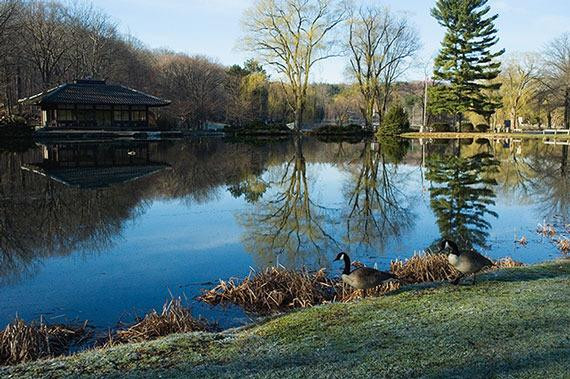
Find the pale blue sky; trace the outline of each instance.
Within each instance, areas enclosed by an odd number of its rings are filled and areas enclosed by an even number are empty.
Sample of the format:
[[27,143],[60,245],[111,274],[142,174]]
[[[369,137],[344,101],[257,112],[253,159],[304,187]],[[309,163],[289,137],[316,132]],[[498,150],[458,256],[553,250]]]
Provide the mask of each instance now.
[[[243,11],[254,1],[248,0],[93,0],[94,4],[113,17],[123,32],[129,32],[152,48],[164,47],[185,53],[207,55],[215,58],[221,63],[226,65],[243,62],[250,55],[239,50],[238,40],[241,35],[240,21]],[[498,22],[500,45],[510,51],[540,51],[548,41],[564,32],[570,32],[570,0],[489,0],[493,11],[500,14]],[[379,2],[390,7],[393,11],[406,11],[419,30],[423,46],[419,58],[425,60],[436,53],[444,32],[429,14],[429,10],[436,0],[384,0]],[[341,59],[326,61],[314,74],[315,81],[336,82],[344,81],[345,61]],[[423,76],[421,68],[408,73],[409,79],[416,79]],[[370,4],[376,0],[369,0]]]

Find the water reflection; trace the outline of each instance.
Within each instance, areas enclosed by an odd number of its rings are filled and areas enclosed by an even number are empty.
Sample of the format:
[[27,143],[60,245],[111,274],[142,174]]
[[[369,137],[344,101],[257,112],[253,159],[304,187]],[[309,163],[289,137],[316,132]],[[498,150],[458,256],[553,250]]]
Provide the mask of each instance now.
[[293,267],[315,261],[320,265],[324,264],[329,247],[339,247],[338,243],[334,236],[328,231],[328,225],[333,221],[329,209],[316,203],[311,196],[311,188],[307,176],[306,161],[303,150],[303,139],[298,135],[293,141],[294,148],[289,159],[277,166],[270,179],[258,186],[264,190],[269,187],[274,188],[270,196],[260,197],[253,210],[247,211],[237,218],[245,231],[242,239],[246,250],[254,254],[260,265],[269,265],[278,262]]
[[[0,287],[0,303],[18,298],[56,257],[85,257],[71,266],[81,272],[96,260],[104,272],[113,272],[120,282],[121,273],[132,267],[135,272],[123,282],[124,295],[130,299],[154,284],[160,294],[193,282],[216,281],[220,275],[246,275],[250,265],[327,266],[338,249],[348,249],[356,259],[382,263],[424,248],[442,235],[456,238],[466,247],[482,249],[491,256],[513,251],[513,230],[520,227],[530,238],[538,222],[557,220],[569,224],[570,184],[568,177],[568,146],[545,144],[540,141],[437,141],[421,144],[399,140],[336,142],[326,143],[301,137],[292,140],[235,142],[209,138],[167,142],[76,144],[48,144],[18,151],[0,151]],[[178,256],[177,271],[164,277],[153,269],[161,262],[163,271],[170,264],[145,249],[150,244]],[[536,245],[518,259],[530,261],[545,259],[550,250],[529,238]],[[194,268],[205,273],[199,280],[187,273]],[[43,286],[29,297],[41,302]],[[193,261],[201,258],[200,264],[211,269],[201,270]],[[212,242],[196,236],[216,235]],[[159,307],[164,298],[157,294],[155,301]],[[49,284],[55,292],[62,288]],[[429,195],[429,201],[423,201],[423,194]],[[120,308],[124,298],[114,304]],[[112,261],[120,267],[107,266]],[[14,316],[0,313],[0,318]],[[219,271],[222,266],[231,272]]]
[[409,145],[407,141],[386,139],[379,142],[364,142],[359,158],[346,167],[349,173],[343,190],[347,205],[343,217],[346,221],[346,232],[344,241],[349,248],[374,248],[383,254],[388,238],[399,237],[403,231],[413,226],[413,215],[410,204],[411,200],[403,188],[409,179],[407,175],[400,170],[398,165],[406,155]]
[[431,207],[437,219],[437,223],[442,237],[455,239],[461,248],[468,249],[476,247],[487,247],[488,230],[491,226],[489,216],[498,217],[497,213],[489,208],[495,204],[495,193],[493,188],[497,183],[494,177],[498,172],[499,163],[491,153],[479,153],[474,155],[466,157],[435,154],[428,159],[426,178],[433,183],[430,191]]

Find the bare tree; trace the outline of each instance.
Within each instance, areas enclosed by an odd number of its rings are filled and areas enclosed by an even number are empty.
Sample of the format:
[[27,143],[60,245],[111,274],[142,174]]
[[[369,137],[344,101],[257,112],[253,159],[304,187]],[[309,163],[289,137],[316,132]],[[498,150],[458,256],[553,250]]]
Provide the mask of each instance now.
[[9,114],[11,111],[10,94],[11,90],[10,86],[11,78],[11,68],[12,64],[11,60],[14,47],[17,45],[14,40],[15,34],[18,28],[17,21],[17,16],[20,9],[20,2],[17,0],[9,0],[0,3],[0,55],[2,58],[2,69],[0,72],[0,84],[3,88],[3,94],[6,101],[6,107]]
[[527,105],[536,93],[538,84],[540,67],[538,56],[531,54],[523,55],[511,55],[506,61],[500,76],[502,83],[500,91],[503,101],[504,110],[508,112],[514,128],[519,126],[518,119],[525,106]]
[[218,64],[205,57],[189,57],[183,54],[168,54],[160,58],[161,83],[163,95],[174,100],[172,107],[175,112],[191,126],[199,126],[209,119],[223,116],[224,100],[223,86],[226,76],[224,68]]
[[25,10],[23,26],[26,42],[23,47],[26,59],[34,66],[40,75],[43,89],[47,89],[57,81],[62,79],[74,62],[67,58],[73,49],[75,40],[66,8],[59,3],[35,1],[28,4]]
[[410,60],[419,49],[420,45],[417,31],[411,26],[405,16],[397,16],[391,13],[388,9],[379,7],[362,7],[351,16],[348,23],[349,35],[348,43],[350,52],[350,64],[351,72],[359,85],[363,98],[361,109],[367,128],[372,129],[375,108],[380,117],[386,110],[394,81],[409,68]]
[[110,20],[109,16],[93,7],[93,4],[79,3],[68,11],[70,18],[70,26],[73,31],[73,37],[75,41],[72,45],[75,47],[72,58],[75,68],[75,77],[82,77],[87,76],[96,77],[104,77],[109,75],[111,69],[113,57],[116,50],[116,45],[112,43],[119,38],[116,25]]
[[570,129],[570,33],[566,33],[550,42],[545,51],[546,74],[545,82],[550,89],[555,100],[564,110],[564,128]]
[[344,20],[346,12],[344,3],[337,0],[256,0],[253,6],[247,10],[244,16],[244,27],[245,33],[244,44],[245,48],[256,53],[263,62],[272,67],[286,79],[288,86],[283,86],[288,92],[291,99],[289,105],[294,113],[296,130],[300,130],[303,114],[305,109],[311,69],[319,62],[336,55],[334,48],[333,31]]

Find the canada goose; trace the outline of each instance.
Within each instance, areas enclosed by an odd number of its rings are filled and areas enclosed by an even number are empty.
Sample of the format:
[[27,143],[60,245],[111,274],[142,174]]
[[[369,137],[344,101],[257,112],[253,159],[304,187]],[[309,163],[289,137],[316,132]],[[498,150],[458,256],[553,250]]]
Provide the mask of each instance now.
[[461,278],[466,275],[473,274],[473,285],[475,282],[475,274],[484,268],[489,266],[493,266],[494,264],[491,260],[476,252],[471,250],[461,252],[458,247],[457,244],[452,241],[446,239],[442,241],[440,246],[441,250],[450,250],[448,257],[448,262],[462,274],[451,283],[458,284]]
[[342,252],[337,255],[334,261],[344,260],[344,269],[341,276],[342,281],[355,288],[363,290],[363,297],[366,297],[366,290],[375,287],[388,281],[397,278],[394,274],[377,270],[373,268],[365,267],[359,267],[350,272],[351,262],[349,257],[346,253]]

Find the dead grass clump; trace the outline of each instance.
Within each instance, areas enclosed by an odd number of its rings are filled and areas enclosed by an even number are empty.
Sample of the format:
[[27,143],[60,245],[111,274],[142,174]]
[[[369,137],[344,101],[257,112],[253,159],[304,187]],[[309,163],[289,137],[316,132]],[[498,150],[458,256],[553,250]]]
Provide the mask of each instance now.
[[505,257],[494,262],[494,264],[493,268],[508,268],[519,267],[524,266],[524,263],[513,260],[511,257]]
[[0,331],[0,365],[11,365],[35,360],[43,358],[54,357],[69,353],[69,348],[74,344],[78,344],[90,335],[87,330],[87,323],[77,327],[58,325],[47,325],[41,319],[39,323],[27,323],[17,317],[13,322],[8,325],[4,330]]
[[121,343],[143,342],[176,333],[184,333],[198,331],[214,331],[216,327],[201,319],[197,319],[192,316],[190,309],[183,306],[180,297],[166,302],[160,314],[154,309],[146,315],[143,319],[126,329],[117,331],[114,335],[110,335],[106,345],[109,346]]
[[415,253],[412,257],[403,261],[399,260],[393,261],[391,263],[390,271],[396,275],[402,282],[410,284],[417,283],[450,280],[454,279],[460,274],[448,262],[447,255],[441,254]]
[[272,267],[255,274],[251,273],[242,281],[237,283],[234,278],[226,282],[221,280],[219,285],[212,289],[204,292],[198,299],[212,305],[223,303],[232,303],[243,307],[246,311],[263,314],[267,314],[277,311],[284,311],[289,309],[310,307],[334,299],[334,282],[326,277],[324,268],[312,274],[304,270],[299,272],[285,269]]
[[538,224],[537,233],[540,234],[545,237],[554,237],[557,233],[555,228],[553,225],[545,223],[544,225],[542,224]]
[[557,245],[558,249],[560,250],[562,254],[567,255],[569,252],[570,254],[570,239],[564,238],[562,238],[558,240]]

